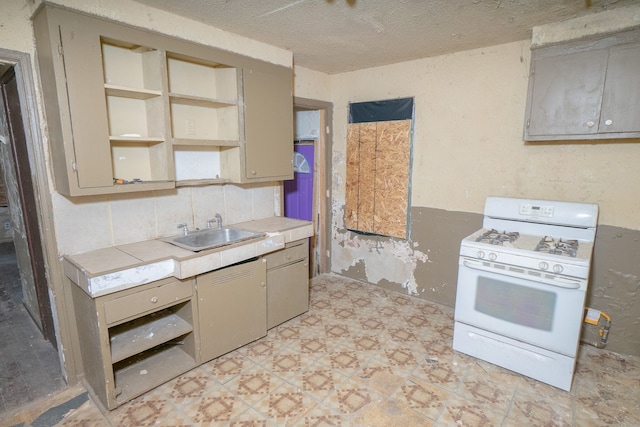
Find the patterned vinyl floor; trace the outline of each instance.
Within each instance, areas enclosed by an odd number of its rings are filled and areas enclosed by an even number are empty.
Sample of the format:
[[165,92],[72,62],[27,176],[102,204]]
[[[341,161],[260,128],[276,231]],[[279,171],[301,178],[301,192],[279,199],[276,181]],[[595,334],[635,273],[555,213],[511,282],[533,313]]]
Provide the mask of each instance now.
[[201,366],[104,415],[90,400],[57,424],[67,426],[449,426],[640,426],[640,358],[627,357],[588,346],[581,346],[577,371],[571,392],[562,391],[452,350],[453,309],[334,275],[323,275],[312,280],[310,311],[269,331],[266,337]]

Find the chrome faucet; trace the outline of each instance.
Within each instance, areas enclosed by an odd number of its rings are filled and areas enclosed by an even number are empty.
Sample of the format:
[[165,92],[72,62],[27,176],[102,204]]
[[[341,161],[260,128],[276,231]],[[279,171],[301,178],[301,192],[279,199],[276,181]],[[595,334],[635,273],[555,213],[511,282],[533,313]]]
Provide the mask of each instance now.
[[177,225],[177,228],[181,228],[183,229],[183,233],[185,236],[188,235],[189,232],[188,227],[186,223],[182,223]]
[[220,214],[218,213],[215,214],[215,219],[211,219],[207,220],[207,229],[209,229],[211,228],[211,224],[214,220],[216,221],[217,229],[221,229],[222,227],[222,218]]

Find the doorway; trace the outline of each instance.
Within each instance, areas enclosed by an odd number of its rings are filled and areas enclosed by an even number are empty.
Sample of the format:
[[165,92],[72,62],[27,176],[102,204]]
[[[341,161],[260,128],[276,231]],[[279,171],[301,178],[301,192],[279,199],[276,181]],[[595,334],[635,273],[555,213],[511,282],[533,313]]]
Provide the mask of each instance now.
[[40,230],[39,214],[29,147],[31,139],[29,126],[24,119],[24,99],[15,64],[6,61],[0,55],[0,163],[5,199],[2,219],[0,225],[5,233],[0,239],[0,332],[3,344],[0,353],[0,376],[1,388],[0,411],[4,412],[21,406],[66,386],[58,353],[56,336]]
[[331,183],[330,164],[332,132],[328,124],[332,119],[332,104],[327,102],[301,98],[294,98],[295,125],[294,164],[294,180],[285,182],[283,186],[284,196],[284,216],[312,221],[314,226],[314,235],[310,241],[310,273],[312,277],[329,271],[329,252],[328,248],[331,213],[329,205]]

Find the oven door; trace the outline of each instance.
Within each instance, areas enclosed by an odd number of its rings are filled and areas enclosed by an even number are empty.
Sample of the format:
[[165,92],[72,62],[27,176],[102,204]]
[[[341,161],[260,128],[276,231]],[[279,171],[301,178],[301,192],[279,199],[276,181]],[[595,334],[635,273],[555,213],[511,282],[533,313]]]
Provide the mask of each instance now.
[[585,293],[584,286],[576,286],[563,284],[555,285],[542,282],[524,273],[501,268],[496,263],[488,263],[475,259],[460,257],[455,312],[455,320],[517,340],[573,357],[577,351],[584,308]]

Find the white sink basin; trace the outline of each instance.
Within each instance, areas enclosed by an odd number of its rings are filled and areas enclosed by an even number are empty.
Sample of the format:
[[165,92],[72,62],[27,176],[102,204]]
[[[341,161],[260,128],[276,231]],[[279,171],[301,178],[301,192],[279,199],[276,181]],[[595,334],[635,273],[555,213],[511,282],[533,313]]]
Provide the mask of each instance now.
[[176,236],[163,239],[161,240],[192,251],[198,251],[220,247],[233,244],[244,241],[263,237],[265,233],[259,233],[231,227],[226,227],[219,229],[209,229],[192,232],[186,235]]

